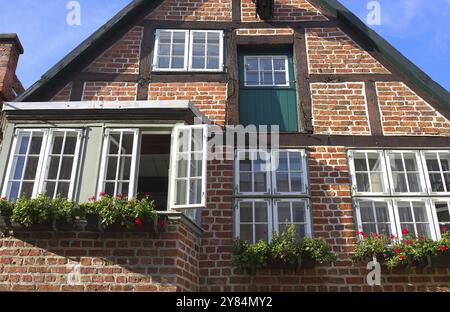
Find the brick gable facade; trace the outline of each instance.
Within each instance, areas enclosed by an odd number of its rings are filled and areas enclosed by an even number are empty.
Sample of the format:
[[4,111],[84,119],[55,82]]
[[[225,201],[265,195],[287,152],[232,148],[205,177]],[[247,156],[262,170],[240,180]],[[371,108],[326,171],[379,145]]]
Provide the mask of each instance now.
[[[275,0],[274,18],[267,23],[255,17],[255,8],[252,0],[165,0],[153,11],[133,23],[128,31],[96,56],[91,64],[87,64],[61,87],[54,89],[50,101],[69,101],[74,98],[84,101],[127,101],[144,100],[167,101],[188,100],[215,124],[222,126],[239,122],[239,70],[236,58],[248,45],[237,45],[236,40],[260,40],[255,46],[256,52],[262,46],[276,47],[276,36],[282,36],[284,41],[278,44],[292,49],[298,105],[298,119],[311,121],[312,128],[309,132],[300,126],[298,133],[281,134],[283,148],[306,150],[313,235],[325,238],[339,258],[335,263],[297,270],[281,269],[260,270],[255,275],[239,271],[232,266],[232,245],[235,238],[235,168],[232,160],[209,160],[207,174],[207,205],[202,211],[201,231],[187,221],[175,221],[165,233],[100,233],[88,231],[59,232],[43,231],[26,231],[9,238],[0,238],[0,290],[47,291],[355,291],[450,291],[450,267],[422,269],[382,271],[382,286],[367,286],[365,264],[352,263],[352,256],[357,236],[348,150],[356,148],[367,149],[448,149],[444,141],[423,142],[431,137],[435,140],[447,140],[450,133],[449,115],[436,106],[432,98],[422,98],[409,82],[357,43],[356,38],[332,21],[330,16],[306,0]],[[221,72],[197,72],[153,73],[150,68],[154,51],[154,42],[144,36],[159,28],[163,28],[202,29],[219,29],[225,32],[225,70]],[[67,285],[72,260],[81,265],[83,279],[81,285]],[[382,136],[372,137],[375,125],[381,129]],[[376,86],[371,95],[366,91],[373,82]],[[233,3],[239,3],[239,10],[233,10]],[[424,141],[414,142],[415,137],[423,137]],[[405,143],[405,136],[413,138]]]

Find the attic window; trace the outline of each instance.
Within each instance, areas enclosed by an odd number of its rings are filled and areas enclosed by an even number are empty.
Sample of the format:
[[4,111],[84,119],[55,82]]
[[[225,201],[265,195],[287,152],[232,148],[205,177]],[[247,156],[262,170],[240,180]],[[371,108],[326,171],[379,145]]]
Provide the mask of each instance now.
[[256,16],[263,20],[267,20],[272,18],[273,17],[274,7],[274,0],[251,0],[255,3],[256,9]]

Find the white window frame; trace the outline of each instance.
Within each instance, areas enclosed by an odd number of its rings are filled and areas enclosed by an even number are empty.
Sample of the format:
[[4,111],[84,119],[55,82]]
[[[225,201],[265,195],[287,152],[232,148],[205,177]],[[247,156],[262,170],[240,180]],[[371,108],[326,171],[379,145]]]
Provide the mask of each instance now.
[[[304,198],[280,198],[276,199],[273,199],[273,204],[272,204],[274,232],[280,233],[279,227],[278,212],[278,203],[283,202],[299,202],[304,203],[305,207],[305,237],[312,237],[312,226],[311,209],[310,204],[308,199]],[[303,222],[294,222],[293,215],[294,217],[292,204],[290,208],[291,220],[290,224],[303,224]]]
[[437,239],[441,239],[440,223],[437,216],[437,212],[435,204],[438,202],[443,202],[447,203],[447,207],[450,214],[450,198],[446,197],[448,198],[432,198],[431,201],[432,213],[433,217],[433,221],[436,233]]
[[[47,179],[48,172],[50,164],[49,159],[53,145],[53,141],[55,132],[64,132],[64,138],[62,148],[60,155],[61,158],[58,170],[56,182],[56,187],[60,181],[59,176],[62,164],[62,160],[65,144],[65,139],[67,132],[77,133],[77,141],[74,156],[71,175],[69,190],[67,198],[70,199],[74,199],[75,192],[76,186],[75,184],[78,171],[78,163],[79,163],[82,140],[84,133],[84,129],[65,129],[53,128],[49,130],[48,140],[48,144],[46,144],[45,156],[44,158],[45,164],[43,164],[43,170],[39,185],[39,190],[44,191],[44,185]],[[48,197],[55,198],[57,194],[51,196],[47,194]],[[55,188],[56,193],[57,188]]]
[[427,189],[429,193],[429,194],[433,195],[442,196],[449,196],[450,194],[450,188],[443,192],[435,192],[432,190],[431,181],[429,176],[429,172],[428,167],[426,161],[426,154],[437,154],[439,165],[441,177],[444,188],[447,188],[446,185],[444,173],[440,160],[440,154],[443,153],[450,153],[450,150],[421,150],[421,152],[422,166],[424,171]]
[[[128,198],[132,198],[136,196],[136,191],[137,185],[136,180],[137,166],[137,162],[139,142],[140,133],[139,129],[135,128],[131,128],[126,129],[122,128],[109,128],[105,130],[103,140],[102,157],[101,161],[100,174],[99,176],[97,196],[104,191],[105,180],[107,168],[106,169],[108,155],[109,141],[109,137],[111,133],[119,132],[122,136],[124,132],[133,133],[133,145],[132,158],[130,170],[130,179],[129,185]],[[115,189],[115,193],[117,193],[117,184],[119,183],[117,177],[119,173],[118,167],[116,170]],[[119,148],[118,160],[117,167],[120,163],[120,150]],[[112,194],[115,196],[116,194]]]
[[[235,173],[235,186],[236,194],[243,196],[266,195],[270,195],[272,192],[271,171],[265,171],[266,175],[266,187],[267,185],[266,191],[260,192],[254,192],[256,191],[248,192],[241,192],[239,188],[240,184],[240,155],[248,153],[248,155],[253,154],[264,153],[267,160],[266,164],[270,165],[270,157],[271,153],[267,151],[255,149],[251,149],[247,150],[236,150]],[[250,173],[252,176],[252,191],[254,188],[254,179],[255,173],[253,165],[256,156],[252,156],[252,170]],[[259,172],[264,172],[263,170]]]
[[[169,184],[168,209],[171,210],[186,209],[201,208],[206,206],[207,177],[207,158],[208,146],[207,142],[208,134],[208,125],[185,125],[179,124],[174,127],[172,133],[172,138],[169,179]],[[194,129],[201,129],[203,132],[203,140],[202,185],[202,190],[201,203],[197,204],[192,204],[180,205],[176,204],[176,188],[177,172],[176,168],[178,152],[177,148],[178,146],[178,131],[189,130],[191,134]],[[187,183],[187,187],[186,202],[189,203],[190,189],[189,183]],[[190,182],[190,164],[191,158],[189,157],[187,178]],[[189,155],[192,153],[191,141],[189,141]]]
[[[279,192],[277,189],[277,180],[276,178],[277,170],[273,168],[271,169],[272,180],[271,187],[275,195],[304,195],[308,194],[309,189],[308,184],[308,179],[307,162],[306,151],[302,149],[280,149],[273,152],[271,156],[272,160],[272,165],[276,159],[276,154],[280,152],[287,152],[288,154],[293,153],[300,153],[302,161],[302,166],[301,170],[303,182],[303,191],[297,192]],[[291,181],[290,159],[289,157],[288,166],[288,181],[290,189],[292,188]]]
[[[6,197],[9,201],[8,186],[12,177],[12,168],[14,161],[15,156],[19,137],[21,133],[30,133],[31,137],[34,132],[38,132],[43,134],[42,143],[35,178],[31,198],[35,197],[39,195],[41,174],[48,137],[49,129],[41,128],[31,129],[16,129],[14,135],[14,139],[11,148],[3,187],[2,192],[2,197]],[[18,198],[20,198],[22,194],[22,185],[28,159],[31,140],[30,141],[27,148],[22,176],[20,180],[21,186],[18,194]]]
[[[390,185],[386,165],[386,160],[384,152],[381,150],[349,150],[348,153],[349,162],[351,179],[352,185],[352,192],[354,196],[359,196],[357,195],[364,196],[366,195],[371,196],[386,195],[390,195]],[[357,153],[364,153],[366,156],[367,169],[371,169],[370,168],[367,158],[367,153],[377,153],[381,158],[381,164],[383,172],[382,177],[384,184],[384,192],[359,192],[358,189],[356,173],[355,166],[355,161],[354,154]],[[370,178],[370,170],[369,173],[369,182],[372,189],[372,182]]]
[[[362,197],[353,199],[356,221],[355,219],[358,232],[363,232],[363,224],[361,215],[360,204],[361,201],[374,202],[380,202],[387,203],[388,209],[389,220],[389,224],[391,231],[392,235],[398,236],[398,233],[396,219],[391,198],[373,197]],[[376,211],[373,207],[372,203],[372,208],[374,210],[375,221],[377,217]],[[378,225],[376,225],[376,226],[378,230]]]
[[[435,218],[431,204],[429,198],[423,198],[411,197],[409,198],[396,198],[392,199],[393,205],[396,221],[396,226],[398,230],[398,236],[400,239],[403,238],[401,221],[399,215],[397,202],[421,202],[425,203],[425,208],[428,220],[429,220],[431,239],[433,240],[437,240],[439,236],[436,232]],[[412,213],[414,226],[416,229],[416,224],[415,215]]]
[[[270,199],[252,198],[241,198],[236,200],[235,207],[235,233],[237,238],[241,237],[240,236],[240,224],[241,226],[240,217],[240,204],[243,202],[250,202],[254,205],[252,206],[253,212],[253,219],[255,219],[255,209],[254,202],[267,202],[267,213],[268,221],[267,219],[268,226],[267,230],[268,242],[272,241],[273,235],[273,225],[272,204]],[[256,243],[255,224],[260,224],[252,220],[253,232],[253,239],[252,244]],[[247,225],[251,223],[246,222]]]
[[[223,30],[190,30],[189,35],[189,61],[188,70],[195,72],[222,72],[224,69],[224,34]],[[193,44],[194,33],[205,33],[205,44],[206,48],[205,53],[207,53],[208,46],[207,41],[207,37],[208,33],[215,33],[219,34],[219,68],[213,69],[209,69],[205,68],[201,69],[194,68],[192,67],[193,61]],[[205,54],[205,66],[207,63],[207,54]]]
[[[263,88],[278,87],[289,87],[290,85],[289,64],[287,55],[245,55],[244,58],[244,86],[247,87]],[[261,62],[261,58],[271,58],[272,62],[272,78],[273,84],[261,84],[262,81],[261,76],[262,72],[260,64]],[[284,58],[285,64],[285,70],[286,84],[275,84],[275,70],[273,66],[274,58]],[[258,71],[257,69],[258,77],[258,84],[248,84],[247,75],[247,62],[248,58],[257,58],[258,62]]]
[[[422,164],[421,155],[420,151],[416,150],[386,150],[385,153],[385,157],[386,164],[388,171],[390,186],[391,194],[395,196],[400,196],[405,195],[409,196],[416,195],[427,195],[428,191],[427,186],[425,182],[425,171]],[[420,185],[423,191],[421,192],[396,192],[394,184],[393,174],[390,162],[390,155],[395,154],[402,154],[402,160],[404,169],[403,173],[407,173],[403,153],[411,153],[415,154],[416,163],[418,168],[419,173]],[[409,189],[409,180],[406,175],[406,180],[408,191]]]
[[[155,32],[155,45],[153,58],[152,71],[158,72],[161,71],[161,72],[165,71],[182,72],[187,71],[188,66],[189,50],[189,30],[173,29],[157,29]],[[185,39],[184,64],[183,68],[171,68],[172,62],[172,51],[173,37],[173,33],[185,33]],[[169,62],[170,68],[158,68],[158,60],[160,44],[159,44],[161,32],[171,32],[171,40],[170,47]]]

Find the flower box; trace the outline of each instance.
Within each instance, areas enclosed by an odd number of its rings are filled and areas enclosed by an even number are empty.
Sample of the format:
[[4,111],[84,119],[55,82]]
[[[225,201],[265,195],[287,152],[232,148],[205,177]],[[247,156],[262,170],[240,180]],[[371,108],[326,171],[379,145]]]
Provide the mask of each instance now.
[[450,267],[450,254],[444,254],[442,255],[441,255],[434,257],[431,258],[431,264],[430,262],[431,267]]

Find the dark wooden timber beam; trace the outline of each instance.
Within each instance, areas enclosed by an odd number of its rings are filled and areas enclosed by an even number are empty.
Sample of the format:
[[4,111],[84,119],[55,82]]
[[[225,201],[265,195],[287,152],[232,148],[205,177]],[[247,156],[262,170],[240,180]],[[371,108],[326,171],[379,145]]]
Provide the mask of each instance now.
[[367,136],[339,135],[341,136],[333,135],[313,135],[294,133],[280,133],[280,147],[295,147],[318,146],[342,146],[349,147],[372,148],[448,148],[450,145],[450,137],[426,136]]
[[[87,81],[112,82],[124,82],[139,83],[140,80],[146,79],[146,81],[142,87],[144,88],[148,85],[147,81],[158,82],[227,82],[226,75],[224,72],[212,73],[198,73],[178,72],[174,73],[166,72],[150,73],[150,70],[142,76],[135,74],[123,74],[99,73],[85,72],[78,75],[76,80]],[[144,98],[140,100],[146,100]],[[150,68],[151,65],[147,66]]]
[[70,96],[70,101],[81,101],[83,96],[84,86],[84,81],[79,79],[77,79],[73,81]]
[[232,21],[235,22],[240,22],[241,20],[241,0],[232,0]]
[[135,74],[121,74],[103,73],[87,72],[83,72],[78,75],[76,79],[86,81],[95,81],[116,82],[137,82],[139,77],[139,75]]
[[225,22],[203,21],[165,21],[143,20],[136,25],[140,26],[153,25],[157,22],[158,28],[197,29],[232,29],[249,28],[253,29],[258,28],[320,28],[337,27],[338,22],[334,20],[324,21],[308,21],[286,22],[275,22],[277,21],[269,22],[266,21],[262,22],[243,22],[237,21]]
[[310,74],[310,83],[319,83],[348,82],[361,82],[378,81],[382,82],[397,81],[402,81],[397,75],[389,74]]
[[227,77],[226,73],[222,72],[212,73],[198,73],[186,72],[166,73],[168,72],[162,73],[157,73],[155,72],[150,75],[151,82],[188,82],[186,83],[193,82],[227,82]]
[[370,81],[365,83],[365,90],[367,103],[368,115],[369,120],[370,124],[371,134],[374,136],[383,136],[383,133],[381,117],[379,106],[377,93],[376,89],[376,85],[374,81]]
[[236,30],[229,30],[227,33],[227,69],[228,79],[227,98],[226,123],[235,125],[239,124],[239,77],[238,60]]
[[146,25],[144,28],[143,38],[141,44],[140,58],[138,83],[137,90],[137,100],[147,100],[148,98],[149,85],[151,80],[150,75],[152,61],[151,60],[152,51],[154,40],[154,27]]
[[300,132],[313,133],[312,116],[312,108],[309,75],[307,51],[305,29],[295,29],[293,38],[294,42],[293,46],[295,75],[297,92],[298,112],[300,124]]
[[291,35],[259,35],[255,36],[249,35],[239,35],[241,36],[237,36],[237,44],[240,45],[281,45],[283,44],[288,45],[292,45],[293,43],[293,36]]

